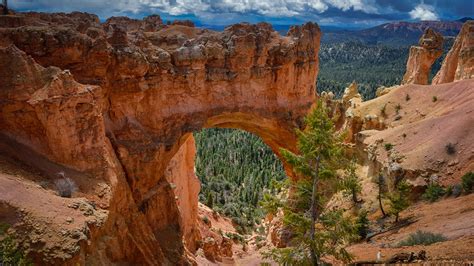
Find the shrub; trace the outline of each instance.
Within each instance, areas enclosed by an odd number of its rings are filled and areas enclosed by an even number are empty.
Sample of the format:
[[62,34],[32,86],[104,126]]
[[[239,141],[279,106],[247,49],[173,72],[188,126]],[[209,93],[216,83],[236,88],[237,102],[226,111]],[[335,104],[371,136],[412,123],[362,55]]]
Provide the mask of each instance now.
[[455,144],[451,143],[447,143],[449,144],[446,144],[445,149],[447,154],[452,155],[456,153],[456,149]]
[[210,221],[208,217],[206,216],[205,215],[202,219],[202,220],[205,224],[210,225]]
[[9,229],[10,225],[6,223],[0,222],[0,236],[6,233],[7,230]]
[[65,197],[70,198],[72,195],[77,189],[77,187],[75,183],[72,179],[65,177],[67,178],[64,178],[58,179],[54,182],[58,193],[61,197]]
[[399,112],[401,109],[402,108],[400,104],[397,104],[395,107],[396,114],[399,114]]
[[237,241],[241,243],[244,243],[245,241],[244,237],[242,235],[230,232],[226,232],[225,235],[227,237],[231,239],[235,242],[237,242]]
[[410,94],[406,94],[406,98],[405,96],[406,101],[409,101],[411,99],[409,95]]
[[390,151],[394,146],[394,145],[390,143],[386,143],[384,146],[384,147],[386,151]]
[[432,102],[436,102],[438,100],[437,96],[433,96],[432,98]]
[[382,106],[380,110],[381,113],[384,117],[386,114],[386,104]]
[[20,249],[11,236],[8,235],[4,236],[4,235],[9,227],[9,225],[4,223],[0,223],[0,265],[16,265],[23,266],[32,265],[31,261],[25,256],[24,252]]
[[414,233],[410,234],[408,238],[402,241],[397,244],[398,247],[404,246],[425,245],[430,245],[434,243],[445,241],[448,239],[441,234],[437,234],[429,232],[419,230]]
[[356,222],[357,233],[361,239],[365,239],[367,236],[369,232],[369,221],[366,210],[361,210],[358,215]]
[[462,178],[462,187],[465,193],[470,193],[474,191],[474,173],[472,172],[467,172]]
[[444,188],[438,184],[434,183],[431,184],[430,183],[422,196],[422,198],[428,201],[433,202],[437,201],[439,198],[446,194],[446,192]]
[[450,185],[446,188],[446,192],[445,194],[446,196],[450,196],[453,195],[453,187],[454,186]]
[[47,189],[49,185],[49,181],[45,180],[43,180],[39,182],[40,186],[44,189]]

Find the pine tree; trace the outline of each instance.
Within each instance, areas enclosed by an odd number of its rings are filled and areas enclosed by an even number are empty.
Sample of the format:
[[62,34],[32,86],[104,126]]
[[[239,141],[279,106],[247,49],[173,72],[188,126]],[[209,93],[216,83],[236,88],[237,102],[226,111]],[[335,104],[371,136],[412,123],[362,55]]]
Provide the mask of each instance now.
[[395,222],[398,222],[399,218],[399,213],[404,210],[409,206],[409,202],[408,198],[410,189],[408,184],[404,179],[397,184],[396,189],[396,190],[389,195],[390,205],[390,214],[395,215]]
[[367,211],[362,209],[362,210],[359,211],[358,216],[356,221],[357,231],[358,234],[361,239],[365,239],[367,237],[369,230],[369,222],[368,215]]
[[332,122],[322,101],[318,101],[317,105],[305,119],[305,131],[296,130],[298,140],[297,147],[300,153],[296,154],[282,148],[282,154],[284,158],[300,176],[298,180],[292,184],[294,193],[292,197],[284,203],[284,223],[294,234],[290,247],[282,249],[274,249],[265,255],[284,265],[319,265],[321,256],[331,255],[346,262],[351,260],[352,256],[343,248],[345,244],[356,237],[356,228],[351,220],[343,216],[342,211],[325,209],[325,205],[333,194],[341,189],[336,171],[342,167],[341,162],[344,162],[343,156],[342,135],[336,133]]
[[209,191],[207,195],[206,204],[208,207],[212,209],[213,208],[214,200],[213,193]]
[[349,164],[346,170],[346,172],[344,178],[341,183],[342,187],[343,190],[344,188],[344,194],[349,195],[351,196],[353,203],[358,203],[362,200],[357,199],[357,194],[361,193],[362,188],[356,173],[356,164],[354,160],[352,160]]
[[260,207],[261,206],[265,213],[272,215],[272,216],[277,214],[279,208],[282,207],[282,203],[281,202],[277,197],[272,194],[268,193],[264,193],[263,198],[259,203]]
[[378,194],[377,198],[379,203],[379,207],[383,216],[384,217],[388,216],[387,215],[383,207],[383,199],[385,192],[385,182],[384,177],[381,172],[376,178],[375,183],[377,184],[378,190]]

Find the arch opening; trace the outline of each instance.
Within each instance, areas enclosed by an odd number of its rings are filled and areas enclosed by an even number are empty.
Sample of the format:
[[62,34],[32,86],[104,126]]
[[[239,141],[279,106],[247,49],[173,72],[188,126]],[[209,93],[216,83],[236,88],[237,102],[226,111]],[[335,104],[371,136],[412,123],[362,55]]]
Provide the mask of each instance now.
[[[263,217],[263,212],[258,208],[257,204],[263,194],[263,188],[268,188],[271,180],[276,179],[281,180],[287,177],[293,178],[292,170],[280,157],[280,148],[294,149],[296,140],[293,127],[297,124],[288,123],[284,124],[285,120],[271,119],[257,115],[240,112],[225,112],[207,119],[202,125],[191,132],[187,132],[177,139],[173,149],[167,152],[171,155],[162,180],[168,182],[173,189],[168,194],[164,193],[154,196],[162,199],[157,202],[165,201],[169,202],[169,197],[174,198],[176,206],[170,209],[176,210],[174,216],[179,223],[182,238],[186,247],[192,252],[197,250],[200,237],[197,221],[198,217],[198,200],[205,201],[208,197],[207,193],[211,191],[211,186],[222,186],[224,189],[221,194],[211,196],[220,213],[231,218],[235,218],[234,221],[241,233],[250,233],[253,228]],[[269,175],[267,170],[261,168],[254,172],[258,175],[248,175],[246,179],[242,177],[243,184],[249,186],[251,182],[259,182],[260,188],[257,192],[243,189],[237,191],[237,197],[241,197],[243,202],[228,200],[236,195],[231,195],[230,191],[238,185],[227,183],[228,179],[222,177],[223,172],[212,172],[212,176],[206,176],[206,172],[202,168],[201,162],[195,163],[195,158],[201,159],[196,154],[196,149],[203,148],[199,134],[205,134],[209,132],[234,132],[243,139],[245,135],[257,147],[262,149],[262,153],[273,169],[273,173],[277,173],[278,178]],[[216,182],[212,185],[207,182],[200,183],[198,176],[203,179],[216,181],[220,179],[224,182]],[[238,171],[243,165],[234,165],[231,171]],[[157,231],[159,235],[163,227]],[[203,193],[199,196],[201,189]],[[192,135],[197,135],[197,139]]]
[[280,160],[264,142],[261,138],[249,132],[237,129],[221,128],[209,128],[194,133],[196,148],[195,172],[201,183],[201,190],[199,194],[199,201],[219,213],[231,219],[236,225],[238,232],[242,234],[248,234],[258,225],[263,217],[263,212],[258,204],[262,197],[263,193],[276,190],[274,181],[283,181],[286,177],[283,166]]

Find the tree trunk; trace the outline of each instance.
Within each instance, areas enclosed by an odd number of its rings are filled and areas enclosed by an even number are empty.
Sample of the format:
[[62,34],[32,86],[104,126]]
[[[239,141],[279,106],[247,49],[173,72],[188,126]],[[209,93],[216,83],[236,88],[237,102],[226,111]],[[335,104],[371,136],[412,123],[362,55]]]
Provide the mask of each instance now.
[[382,202],[382,198],[380,192],[378,198],[380,209],[383,215],[383,217],[386,217],[386,214],[383,208]]
[[317,185],[319,172],[320,160],[319,155],[316,160],[315,171],[315,176],[313,182],[312,192],[311,207],[311,226],[310,230],[311,248],[311,257],[313,265],[315,266],[319,264],[319,258],[316,253],[314,249],[313,245],[315,238],[315,224],[318,216],[317,214],[316,203],[316,199]]
[[383,208],[382,201],[382,178],[383,178],[380,174],[379,178],[378,187],[379,192],[378,190],[378,198],[380,209],[383,215],[383,217],[386,217],[386,214]]

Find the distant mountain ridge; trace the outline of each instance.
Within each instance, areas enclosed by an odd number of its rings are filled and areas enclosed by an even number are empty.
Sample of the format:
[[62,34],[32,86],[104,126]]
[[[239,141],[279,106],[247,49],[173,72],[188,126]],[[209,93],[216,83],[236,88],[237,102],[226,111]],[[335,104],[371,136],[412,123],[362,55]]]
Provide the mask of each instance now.
[[349,41],[359,41],[368,44],[384,44],[397,46],[402,45],[409,45],[417,43],[424,30],[429,27],[439,32],[446,37],[455,37],[459,32],[464,22],[471,19],[466,17],[455,21],[431,21],[409,22],[403,22],[405,21],[386,23],[381,25],[366,29],[351,31],[347,30],[341,31],[333,31],[323,32],[322,43],[330,44],[331,43],[337,43]]
[[[409,22],[403,21],[387,23],[364,29],[353,29],[334,26],[321,25],[321,29],[323,33],[321,43],[326,44],[331,44],[351,41],[360,42],[371,45],[382,44],[392,46],[404,46],[416,44],[425,29],[429,27],[441,33],[444,37],[453,38],[457,36],[464,22],[474,19],[470,17],[465,17],[460,19],[452,21],[429,21]],[[196,26],[213,30],[220,31],[224,30],[226,26],[222,25],[213,25],[201,24],[198,22]],[[286,25],[272,24],[273,28],[281,34],[285,35],[291,25]]]

